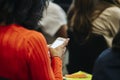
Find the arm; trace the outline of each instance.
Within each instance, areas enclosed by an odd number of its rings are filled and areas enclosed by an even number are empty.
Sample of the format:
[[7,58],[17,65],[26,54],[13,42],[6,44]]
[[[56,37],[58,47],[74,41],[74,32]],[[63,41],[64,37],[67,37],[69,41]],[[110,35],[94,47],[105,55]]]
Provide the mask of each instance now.
[[[38,33],[34,33],[34,35],[32,32],[32,37],[30,38],[29,39],[28,45],[29,49],[29,54],[28,58],[29,56],[28,60],[29,64],[28,63],[29,67],[28,65],[30,71],[31,79],[34,80],[62,80],[62,62],[60,58],[58,57],[53,57],[51,61],[48,54],[48,52],[47,45],[45,40],[43,36]],[[52,63],[52,68],[51,66]]]

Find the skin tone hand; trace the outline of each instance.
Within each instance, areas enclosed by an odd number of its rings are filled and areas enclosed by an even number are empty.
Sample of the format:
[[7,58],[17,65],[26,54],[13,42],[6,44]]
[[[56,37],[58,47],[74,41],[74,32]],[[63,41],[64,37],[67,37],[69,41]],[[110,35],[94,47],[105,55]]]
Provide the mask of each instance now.
[[61,58],[62,59],[64,52],[65,54],[66,47],[69,41],[69,38],[67,38],[65,42],[61,45],[55,48],[53,48],[49,46],[49,47],[51,58],[53,57],[57,57],[56,56]]

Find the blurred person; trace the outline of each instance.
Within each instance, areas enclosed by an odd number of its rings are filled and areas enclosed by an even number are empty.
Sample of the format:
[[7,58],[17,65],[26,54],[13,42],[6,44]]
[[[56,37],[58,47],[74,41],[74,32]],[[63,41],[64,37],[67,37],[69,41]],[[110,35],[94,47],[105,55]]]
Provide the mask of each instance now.
[[71,73],[81,70],[91,73],[92,73],[93,66],[96,59],[101,52],[105,49],[109,47],[111,47],[111,43],[113,38],[118,31],[120,27],[120,8],[115,4],[117,3],[113,1],[115,0],[73,0],[72,5],[69,10],[68,13],[68,36],[70,39],[70,41],[68,45],[69,55],[69,61],[68,68],[68,72]]
[[95,64],[94,67],[92,80],[119,80],[120,78],[119,73],[120,75],[120,30],[118,33],[114,38],[112,43],[112,47],[105,50],[101,53],[97,59]]
[[[64,10],[59,5],[55,3],[50,0],[48,7],[43,12],[43,17],[39,22],[40,28],[39,26],[38,29],[39,31],[39,28],[42,29],[42,32],[47,40],[48,43],[51,44],[52,44],[54,40],[58,37],[62,37],[67,38],[67,32],[66,34],[67,30],[67,23],[66,14]],[[63,58],[63,75],[68,73],[66,67],[66,66],[68,63],[68,59],[69,53],[68,55],[68,50],[66,50],[66,52]]]
[[67,31],[67,23],[66,14],[62,8],[58,5],[55,3],[51,1],[50,1],[48,6],[43,12],[43,17],[39,22],[40,27],[37,27],[41,29],[42,29],[43,33],[45,36],[49,44],[53,43],[54,40],[58,37],[62,37],[66,38],[67,36],[66,29]]
[[65,41],[63,45],[61,45],[54,49],[47,45],[47,43],[44,37],[41,33],[34,30],[31,30],[37,27],[38,22],[42,17],[42,13],[45,7],[47,7],[47,5],[46,1],[49,2],[46,0],[19,0],[21,1],[15,0],[1,0],[0,3],[0,80],[2,79],[7,80],[63,80],[62,76],[62,60],[61,60],[64,53],[65,47],[67,45],[68,41],[68,39]]

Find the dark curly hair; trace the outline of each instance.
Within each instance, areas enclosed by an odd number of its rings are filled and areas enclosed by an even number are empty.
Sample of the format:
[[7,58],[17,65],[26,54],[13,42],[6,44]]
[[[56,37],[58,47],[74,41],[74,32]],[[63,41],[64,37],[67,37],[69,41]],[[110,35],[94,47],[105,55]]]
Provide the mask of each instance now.
[[13,24],[13,23],[21,25],[25,27],[26,28],[32,29],[37,26],[38,22],[42,17],[42,13],[44,8],[47,7],[46,1],[47,2],[49,1],[45,0],[0,0],[0,23],[4,22],[5,24],[10,25],[8,24]]

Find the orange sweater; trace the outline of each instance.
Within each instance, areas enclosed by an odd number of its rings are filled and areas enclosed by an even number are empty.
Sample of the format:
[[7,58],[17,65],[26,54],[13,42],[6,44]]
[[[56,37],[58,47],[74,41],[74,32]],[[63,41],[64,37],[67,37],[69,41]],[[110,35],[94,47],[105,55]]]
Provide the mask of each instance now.
[[43,35],[38,32],[24,28],[21,26],[14,24],[6,26],[0,26],[0,77],[4,77],[9,79],[12,80],[62,80],[62,62],[60,58],[58,57],[54,57],[51,61],[48,54],[48,50],[46,41],[43,36]]

